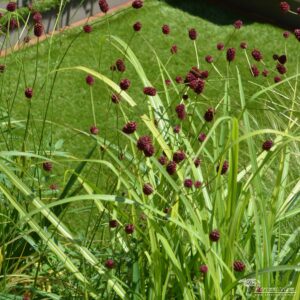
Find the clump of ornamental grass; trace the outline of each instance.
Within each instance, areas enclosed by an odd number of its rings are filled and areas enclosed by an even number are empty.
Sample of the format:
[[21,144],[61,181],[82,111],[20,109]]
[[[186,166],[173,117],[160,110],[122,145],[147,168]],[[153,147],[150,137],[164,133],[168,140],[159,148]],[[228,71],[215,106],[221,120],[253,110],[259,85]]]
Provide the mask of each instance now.
[[[51,72],[38,73],[40,59],[37,42],[35,74],[19,79],[15,94],[22,96],[7,100],[9,105],[1,106],[3,141],[0,156],[0,179],[2,230],[0,249],[1,292],[6,296],[67,298],[146,299],[150,294],[153,299],[220,299],[251,298],[255,294],[242,283],[245,278],[255,279],[260,289],[277,286],[296,290],[297,284],[299,228],[288,229],[288,223],[293,222],[299,213],[299,177],[295,172],[298,168],[299,126],[298,122],[299,72],[295,73],[283,36],[281,52],[271,57],[265,55],[264,45],[256,45],[239,37],[245,29],[243,21],[239,19],[233,22],[230,38],[213,45],[202,53],[197,50],[206,47],[205,32],[194,25],[184,29],[185,40],[170,40],[164,50],[171,58],[165,63],[153,45],[143,39],[153,57],[157,70],[154,77],[149,74],[142,54],[133,51],[134,43],[140,45],[143,32],[149,24],[137,21],[128,25],[133,35],[127,42],[107,27],[107,42],[110,47],[111,60],[101,69],[95,65],[64,67],[63,63],[68,54],[68,49]],[[77,107],[76,126],[54,122],[57,101],[66,101],[65,114],[73,102],[66,88],[58,99],[53,97],[57,80],[68,73],[75,82],[77,73],[84,102]],[[176,35],[176,28],[166,20],[155,29],[165,41]],[[173,60],[189,49],[196,56],[184,61],[184,73],[180,74]],[[139,0],[133,0],[129,9],[138,19],[147,3]],[[39,38],[44,32],[42,18],[35,12],[33,34]],[[87,40],[97,32],[97,26],[86,24],[79,31]],[[22,120],[15,119],[11,108],[15,101],[24,108]],[[108,25],[110,21],[108,1],[97,2]],[[1,79],[4,84],[10,66],[1,61]],[[43,104],[42,116],[36,116],[33,109],[40,100]],[[292,13],[289,3],[280,3],[280,9],[285,13]],[[89,114],[82,127],[83,107],[88,107]],[[15,5],[10,3],[7,10],[13,14]],[[55,140],[58,134],[65,140]],[[47,56],[51,61],[51,47]],[[87,152],[80,155],[82,148]]]

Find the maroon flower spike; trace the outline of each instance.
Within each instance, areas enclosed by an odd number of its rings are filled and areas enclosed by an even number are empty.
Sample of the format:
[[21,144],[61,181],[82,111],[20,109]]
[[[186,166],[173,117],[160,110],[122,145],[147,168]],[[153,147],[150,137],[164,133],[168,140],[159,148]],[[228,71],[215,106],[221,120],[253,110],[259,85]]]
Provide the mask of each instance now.
[[279,56],[277,54],[273,54],[272,58],[273,56],[273,60],[278,60]]
[[220,42],[219,42],[216,47],[218,48],[216,49],[220,51],[224,50],[224,44]]
[[201,71],[200,74],[200,78],[203,79],[207,79],[209,75],[209,73],[206,69],[205,71]]
[[166,79],[165,82],[165,84],[169,86],[171,84],[171,80],[170,79]]
[[193,185],[193,181],[190,179],[185,179],[184,182],[184,187],[189,188],[191,188]]
[[33,15],[33,17],[32,17],[34,22],[36,23],[40,23],[42,21],[42,17],[41,13],[37,12],[36,11]]
[[145,185],[144,183],[143,189],[143,193],[148,196],[149,194],[150,196],[153,192],[153,188],[150,183],[146,183]]
[[262,72],[262,75],[265,77],[267,77],[269,73],[270,72],[266,69],[265,68]]
[[173,155],[173,161],[176,161],[174,162],[179,163],[183,161],[186,157],[185,153],[183,152],[185,151],[180,150],[178,151],[176,151]]
[[260,73],[260,72],[256,65],[252,65],[254,66],[251,66],[251,73],[254,77],[258,77]]
[[300,8],[299,6],[296,10],[297,14],[300,15]]
[[189,38],[192,40],[196,40],[197,38],[197,32],[195,28],[191,28],[190,30],[189,28],[188,35],[189,33]]
[[299,42],[300,40],[300,29],[295,29],[294,32],[295,36],[298,40]]
[[128,224],[124,227],[126,228],[124,229],[127,234],[132,234],[134,232],[135,228],[133,224]]
[[281,64],[285,64],[287,62],[287,58],[286,55],[280,55],[282,56],[278,57],[278,60]]
[[202,182],[198,180],[194,182],[194,187],[196,188],[200,188],[202,186]]
[[42,23],[36,23],[34,26],[34,35],[37,37],[43,36],[42,35],[44,31],[44,28]]
[[206,138],[206,134],[204,133],[200,133],[198,137],[198,141],[201,142],[203,142]]
[[148,157],[154,156],[153,155],[155,151],[155,149],[153,145],[152,144],[148,144],[143,151],[145,156]]
[[53,191],[59,190],[58,189],[58,185],[54,183],[50,185],[49,188]]
[[121,98],[118,94],[112,94],[111,98],[112,102],[116,104],[120,102]]
[[100,10],[104,13],[107,13],[109,9],[109,6],[106,0],[99,0],[99,2],[98,2]]
[[24,93],[25,93],[26,98],[31,99],[33,95],[33,89],[29,87],[26,88]]
[[286,2],[280,2],[280,7],[281,11],[286,12],[288,12],[290,9],[290,5]]
[[158,160],[161,165],[166,165],[167,161],[168,161],[166,156],[162,155],[163,156],[160,156]]
[[142,28],[142,23],[140,22],[136,22],[133,26],[134,31],[139,32]]
[[175,110],[179,119],[184,120],[186,116],[185,107],[185,105],[184,104],[180,104],[176,106]]
[[167,214],[171,212],[171,208],[169,207],[165,207],[163,210],[163,212]]
[[282,64],[278,63],[276,67],[277,71],[281,74],[285,74],[287,71],[286,67]]
[[0,73],[4,73],[6,66],[4,64],[0,64]]
[[183,83],[183,78],[180,76],[176,76],[175,80],[178,84]]
[[[223,175],[228,171],[229,165],[228,161],[226,159],[223,163],[221,171],[221,175]],[[216,168],[216,172],[219,172],[220,165],[219,164]]]
[[234,261],[233,266],[234,271],[239,272],[243,272],[245,269],[245,264],[241,261],[239,260],[235,260],[237,261]]
[[227,51],[226,55],[227,59],[228,62],[232,62],[235,58],[236,51],[235,48],[229,48]]
[[115,263],[114,260],[110,259],[108,259],[107,261],[106,259],[105,266],[105,267],[109,269],[113,269],[115,267]]
[[172,175],[176,172],[177,166],[176,162],[172,161],[170,161],[167,166],[166,168],[166,172],[167,171],[169,175]]
[[11,18],[9,22],[9,26],[8,24],[10,30],[13,30],[19,27],[19,24],[17,20],[12,18]]
[[150,96],[155,96],[156,94],[156,89],[153,87],[145,87],[143,90],[144,94]]
[[177,54],[178,49],[177,44],[176,46],[175,44],[171,46],[170,52],[173,54]]
[[194,80],[189,83],[189,87],[197,94],[201,94],[203,91],[205,86],[205,82],[202,79],[198,78]]
[[201,162],[202,161],[198,158],[197,157],[194,161],[194,164],[196,168],[200,166]]
[[83,30],[85,33],[89,33],[92,32],[92,28],[93,29],[91,25],[87,24],[83,26]]
[[129,88],[131,83],[130,80],[126,79],[123,79],[121,80],[119,85],[121,89],[125,91],[126,90]]
[[122,130],[123,132],[127,134],[131,134],[135,132],[137,128],[137,123],[133,121],[130,121],[126,124],[125,124]]
[[246,42],[241,42],[240,44],[240,48],[243,49],[247,49],[248,46]]
[[53,167],[51,162],[47,161],[45,162],[44,162],[42,166],[43,166],[43,168],[45,171],[50,172],[51,171]]
[[173,132],[176,134],[178,134],[179,133],[181,129],[180,125],[175,125],[173,128]]
[[9,2],[6,7],[7,11],[14,12],[17,8],[17,3],[15,2]]
[[258,49],[254,49],[251,53],[253,58],[257,61],[259,62],[260,61],[264,58],[263,57],[261,53]]
[[273,146],[273,141],[271,140],[266,140],[262,145],[262,149],[265,151],[270,151],[270,150]]
[[116,228],[118,225],[118,221],[114,219],[113,219],[109,221],[109,227],[112,228]]
[[206,265],[202,265],[199,267],[199,271],[203,274],[205,275],[208,271],[208,266]]
[[99,129],[94,125],[93,124],[90,128],[90,133],[94,135],[97,135],[99,133]]
[[170,27],[166,24],[165,23],[162,27],[162,33],[166,35],[168,35],[170,32]]
[[137,141],[137,147],[139,150],[144,151],[146,149],[147,145],[151,145],[152,143],[152,139],[148,136],[141,136]]
[[234,25],[235,29],[240,29],[243,25],[243,24],[242,20],[238,20],[236,21],[235,21],[233,25]]
[[213,120],[215,113],[215,112],[214,108],[210,108],[205,112],[204,117],[204,118],[206,122],[211,122]]
[[122,59],[118,59],[115,64],[117,68],[117,69],[119,72],[123,72],[127,69],[126,68],[124,61]]
[[274,82],[277,83],[281,81],[282,80],[280,76],[275,76],[274,78]]
[[190,99],[189,98],[188,94],[184,94],[183,96],[182,94],[182,99],[186,101],[186,100]]
[[284,33],[283,31],[283,36],[284,38],[288,38],[290,36],[290,32],[289,31],[285,31]]
[[142,8],[143,6],[143,1],[141,0],[134,0],[132,3],[132,7],[136,9]]
[[209,235],[210,240],[213,242],[217,242],[220,238],[220,233],[219,231],[215,229],[216,230],[211,231]]
[[89,74],[89,75],[86,76],[86,83],[89,85],[93,85],[95,81],[93,76]]
[[206,62],[208,63],[212,63],[213,61],[213,57],[211,55],[207,55],[205,58]]

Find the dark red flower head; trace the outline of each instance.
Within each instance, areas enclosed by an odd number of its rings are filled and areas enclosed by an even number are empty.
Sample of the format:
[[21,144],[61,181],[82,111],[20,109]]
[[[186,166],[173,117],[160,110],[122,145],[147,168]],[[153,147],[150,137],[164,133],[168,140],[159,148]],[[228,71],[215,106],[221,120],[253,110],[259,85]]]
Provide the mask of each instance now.
[[9,27],[9,30],[13,30],[19,27],[19,23],[16,19],[12,18],[11,18],[7,26]]
[[182,97],[183,100],[187,101],[189,98],[188,94],[183,94]]
[[277,83],[281,81],[282,80],[280,76],[275,76],[274,78],[274,82]]
[[286,55],[282,55],[278,57],[278,60],[281,64],[285,64],[287,61],[287,59]]
[[170,33],[170,29],[169,25],[165,24],[162,26],[162,30],[163,34],[168,35]]
[[190,179],[185,179],[184,182],[184,187],[188,188],[192,188],[193,185],[193,181]]
[[208,271],[208,266],[206,265],[202,265],[199,267],[199,271],[203,274],[205,275]]
[[94,125],[93,124],[90,128],[90,133],[94,135],[97,135],[99,133],[99,129]]
[[7,11],[14,12],[17,8],[17,3],[15,2],[9,2],[6,7]]
[[273,146],[273,141],[271,140],[266,140],[262,145],[262,149],[265,151],[270,151],[270,150]]
[[194,187],[198,189],[199,188],[202,186],[202,182],[198,180],[194,182]]
[[251,73],[254,77],[258,77],[260,73],[260,72],[256,65],[252,65],[251,68]]
[[276,67],[277,71],[281,74],[285,74],[287,72],[287,68],[282,64],[278,63]]
[[215,110],[214,108],[210,108],[205,112],[204,117],[205,121],[207,122],[211,122],[213,119],[215,114]]
[[4,73],[6,66],[4,64],[0,64],[0,73]]
[[181,150],[176,151],[173,155],[173,161],[176,161],[174,162],[179,163],[183,161],[186,157],[185,152]]
[[113,259],[109,259],[105,261],[105,267],[109,269],[113,269],[115,267],[115,263]]
[[172,54],[176,54],[178,50],[178,49],[177,45],[173,44],[175,45],[172,45],[170,51]]
[[185,106],[184,104],[180,104],[176,106],[175,110],[179,119],[184,120],[186,116]]
[[180,76],[176,76],[175,80],[178,84],[183,83],[183,78]]
[[229,62],[230,62],[234,60],[235,58],[236,51],[235,48],[229,48],[227,51],[226,55],[228,63]]
[[153,145],[152,144],[148,144],[147,146],[146,144],[144,151],[143,149],[144,154],[146,157],[150,157],[154,155],[155,151],[155,149]]
[[205,85],[205,81],[199,78],[196,78],[196,79],[192,81],[189,83],[189,87],[197,94],[201,94],[203,92]]
[[83,30],[85,33],[89,33],[92,32],[93,29],[91,25],[87,24],[83,26]]
[[141,22],[138,22],[134,23],[133,27],[134,31],[139,32],[142,28],[142,23]]
[[43,36],[42,35],[44,31],[44,28],[42,23],[36,23],[34,26],[34,35],[37,37]]
[[178,134],[179,133],[181,129],[180,125],[175,125],[173,128],[173,132],[176,134]]
[[216,47],[218,48],[216,49],[220,51],[224,50],[224,44],[221,42],[219,42]]
[[54,183],[53,183],[48,187],[53,191],[59,190],[58,189],[58,185]]
[[166,156],[163,155],[159,157],[158,160],[161,165],[165,165],[166,164],[168,160]]
[[236,21],[235,21],[233,25],[234,25],[235,29],[240,29],[243,25],[243,24],[242,20],[238,20]]
[[213,57],[211,55],[207,55],[205,58],[206,62],[208,63],[212,63],[213,61]]
[[243,272],[245,269],[245,264],[241,261],[239,260],[235,260],[237,261],[234,261],[233,266],[234,271],[239,272]]
[[262,72],[262,75],[265,77],[267,77],[269,73],[270,72],[266,69],[265,68]]
[[89,74],[89,75],[86,76],[86,83],[89,85],[93,85],[95,81],[93,76]]
[[25,93],[26,98],[31,99],[33,95],[33,89],[30,87],[28,87],[26,88],[24,93]]
[[294,32],[295,36],[298,40],[299,42],[300,40],[300,29],[295,29]]
[[280,7],[281,11],[286,12],[288,12],[290,9],[290,5],[286,2],[280,2]]
[[120,95],[116,94],[112,94],[111,98],[112,102],[116,104],[120,102],[121,98]]
[[195,158],[194,160],[194,164],[196,168],[200,166],[201,162],[202,161],[198,158]]
[[124,61],[122,59],[118,59],[115,64],[117,68],[117,69],[119,72],[123,72],[127,69],[126,68]]
[[143,193],[148,196],[149,194],[150,196],[153,192],[153,188],[151,184],[149,183],[145,183],[143,186]]
[[201,142],[203,142],[206,138],[206,134],[204,133],[200,133],[198,137],[198,141]]
[[143,1],[141,0],[134,0],[132,3],[132,7],[136,9],[142,8],[143,6]]
[[156,94],[156,89],[153,87],[144,87],[143,91],[145,95],[151,96],[155,96]]
[[246,42],[241,42],[240,44],[240,48],[243,49],[247,49],[248,46]]
[[135,228],[133,224],[127,224],[125,227],[125,232],[128,234],[132,234],[134,232]]
[[273,54],[272,58],[273,56],[273,60],[278,60],[279,56],[280,55],[274,54]]
[[111,219],[109,222],[109,227],[112,228],[116,228],[118,225],[118,221],[114,219]]
[[165,84],[169,86],[171,84],[171,80],[170,79],[166,79],[165,82]]
[[196,40],[197,38],[197,32],[195,28],[191,28],[190,30],[189,28],[188,35],[189,33],[189,38],[192,40]]
[[263,58],[263,57],[261,53],[258,49],[254,49],[251,53],[253,58],[257,61],[261,61]]
[[137,147],[139,150],[144,151],[146,149],[147,145],[151,145],[152,143],[152,139],[148,136],[141,136],[137,141]]
[[121,89],[125,91],[126,90],[129,88],[131,83],[129,79],[123,79],[121,80],[119,85]]
[[[228,171],[229,165],[228,161],[226,159],[223,163],[221,171],[221,175],[223,175]],[[220,165],[219,165],[216,167],[216,171],[219,172]]]
[[104,13],[107,13],[109,9],[109,6],[106,0],[99,0],[99,2],[98,2],[100,10]]
[[210,240],[213,242],[217,242],[220,238],[220,232],[216,229],[212,231],[211,231],[209,235]]
[[300,15],[300,8],[299,6],[296,10],[297,14]]
[[43,168],[45,171],[50,172],[51,171],[53,167],[51,162],[47,161],[45,162],[44,162],[42,166],[43,166]]
[[131,134],[135,132],[137,128],[137,123],[134,121],[129,121],[129,122],[125,124],[122,130],[123,132],[127,134]]
[[169,175],[172,175],[176,172],[177,166],[176,162],[172,161],[171,161],[167,164],[166,168],[166,172],[167,171]]
[[288,31],[284,31],[283,33],[283,37],[286,38],[288,38],[290,36],[290,32]]
[[36,23],[40,23],[42,21],[42,17],[41,13],[37,12],[35,12],[34,14],[33,12],[33,17],[32,17],[34,22]]

